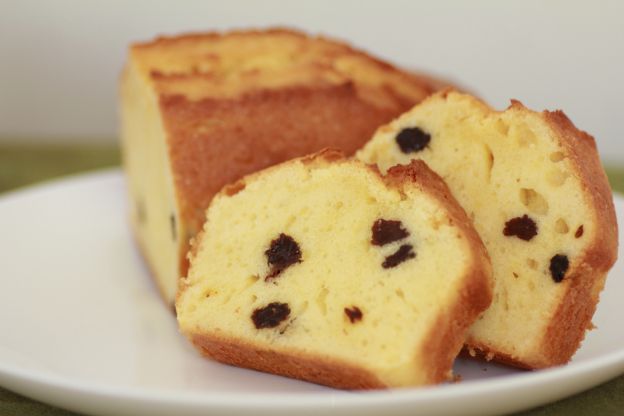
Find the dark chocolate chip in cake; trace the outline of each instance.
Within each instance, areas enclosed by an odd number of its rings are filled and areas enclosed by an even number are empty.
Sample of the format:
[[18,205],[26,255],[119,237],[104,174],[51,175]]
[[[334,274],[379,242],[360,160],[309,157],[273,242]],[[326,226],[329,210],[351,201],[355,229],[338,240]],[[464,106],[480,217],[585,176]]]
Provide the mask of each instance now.
[[537,226],[534,220],[533,220],[525,214],[521,217],[517,217],[510,220],[506,222],[503,232],[504,236],[515,236],[523,240],[528,241],[532,239],[538,232]]
[[344,310],[345,313],[349,319],[351,323],[354,323],[363,319],[363,315],[360,309],[356,306],[351,306],[353,307],[345,307]]
[[372,229],[372,238],[371,242],[373,245],[382,246],[397,241],[401,240],[409,236],[409,232],[403,227],[401,221],[379,219],[374,222]]
[[400,148],[403,153],[412,153],[420,151],[427,147],[428,143],[430,142],[431,136],[427,133],[417,127],[411,128],[405,128],[398,133],[395,139]]
[[273,302],[262,308],[255,309],[251,317],[254,324],[257,329],[270,328],[276,327],[290,315],[290,309],[287,303],[283,303]]
[[293,238],[283,233],[281,233],[276,239],[272,240],[269,248],[265,252],[269,266],[272,268],[269,274],[264,280],[268,280],[277,276],[285,269],[295,263],[301,262],[301,252],[298,244]]
[[550,263],[550,267],[549,267],[553,280],[558,283],[562,281],[569,266],[569,261],[567,255],[557,254],[551,258]]
[[385,258],[384,262],[382,264],[382,268],[392,268],[409,259],[415,258],[416,254],[413,250],[413,245],[405,244],[400,246],[400,247],[396,252],[389,256]]
[[576,237],[574,238],[579,238],[583,235],[584,231],[583,225],[580,225],[576,231],[574,236]]

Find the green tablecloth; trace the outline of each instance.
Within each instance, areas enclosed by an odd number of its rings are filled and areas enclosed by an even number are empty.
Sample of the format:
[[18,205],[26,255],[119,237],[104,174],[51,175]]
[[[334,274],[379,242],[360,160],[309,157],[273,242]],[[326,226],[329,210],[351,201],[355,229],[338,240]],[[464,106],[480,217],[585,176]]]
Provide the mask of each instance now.
[[[62,175],[105,167],[118,165],[120,159],[117,147],[74,145],[55,146],[15,145],[0,144],[0,193],[5,191]],[[517,416],[583,415],[618,416],[624,415],[624,375],[585,392],[549,405],[518,414]],[[38,416],[68,416],[76,414],[40,403],[10,392],[0,387],[0,415],[5,416],[29,415]],[[607,169],[613,189],[624,192],[624,168],[611,168]]]

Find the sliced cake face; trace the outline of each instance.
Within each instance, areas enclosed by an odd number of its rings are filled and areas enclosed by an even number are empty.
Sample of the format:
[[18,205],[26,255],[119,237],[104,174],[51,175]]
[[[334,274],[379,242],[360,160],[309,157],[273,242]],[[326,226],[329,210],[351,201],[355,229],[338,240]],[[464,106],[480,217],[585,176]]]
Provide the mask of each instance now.
[[326,153],[309,159],[296,160],[262,172],[224,190],[210,205],[204,230],[195,243],[188,277],[182,280],[176,308],[181,329],[204,353],[221,361],[344,388],[365,388],[427,384],[444,380],[464,339],[465,329],[490,302],[489,264],[483,247],[465,215],[445,190],[426,183],[421,166],[396,172],[384,180],[377,172],[356,161],[344,161],[339,155]]
[[124,70],[120,91],[121,95],[122,153],[129,199],[129,215],[135,237],[164,298],[170,300],[174,298],[177,288],[177,281],[174,277],[179,275],[182,261],[186,252],[186,226],[180,219],[178,201],[176,197],[172,169],[169,162],[167,139],[159,110],[158,97],[143,77],[135,64],[131,64]]
[[164,38],[131,46],[121,81],[121,130],[124,167],[128,175],[133,226],[142,250],[166,300],[172,303],[178,278],[186,273],[185,256],[190,238],[201,229],[206,208],[212,198],[224,185],[263,168],[331,146],[351,154],[365,142],[379,125],[387,122],[425,97],[439,86],[435,81],[404,72],[339,42],[285,30],[268,30],[186,35]]
[[495,112],[474,98],[453,92],[435,95],[388,125],[380,128],[374,137],[356,156],[363,161],[377,164],[383,172],[397,163],[406,163],[413,159],[422,159],[445,180],[454,195],[472,219],[491,256],[496,284],[493,304],[482,318],[471,328],[468,345],[504,361],[531,368],[550,366],[568,361],[580,343],[590,322],[606,272],[615,260],[617,240],[615,219],[610,191],[591,137],[577,130],[562,113],[534,113],[515,101],[505,112]]

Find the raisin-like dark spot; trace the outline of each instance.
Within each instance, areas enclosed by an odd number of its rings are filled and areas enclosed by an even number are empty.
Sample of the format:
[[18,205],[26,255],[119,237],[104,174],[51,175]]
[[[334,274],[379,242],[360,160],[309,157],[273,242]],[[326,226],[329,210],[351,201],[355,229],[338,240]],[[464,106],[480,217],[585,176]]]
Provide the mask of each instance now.
[[550,263],[550,267],[549,267],[553,280],[558,283],[562,281],[569,266],[569,261],[567,256],[561,254],[557,254],[551,258]]
[[395,139],[400,148],[403,153],[411,153],[420,151],[427,147],[428,143],[430,142],[431,136],[427,133],[417,127],[411,128],[405,128],[399,132]]
[[528,241],[532,239],[538,233],[538,229],[536,223],[529,217],[526,214],[521,217],[517,217],[510,220],[506,222],[503,232],[504,236],[515,236],[523,240]]
[[584,231],[583,225],[580,225],[576,231],[574,236],[576,237],[574,238],[579,238],[583,235]]
[[372,229],[372,239],[371,241],[373,245],[382,246],[397,241],[401,240],[409,236],[409,232],[402,227],[401,221],[379,219],[374,222]]
[[177,238],[177,228],[176,219],[174,215],[175,214],[170,214],[169,220],[170,218],[170,224],[172,235],[172,239],[175,241]]
[[272,240],[269,248],[265,252],[269,266],[271,266],[271,270],[269,274],[264,280],[268,280],[277,276],[285,269],[295,263],[301,262],[301,252],[298,244],[293,238],[285,234],[281,233],[276,239]]
[[391,268],[395,267],[406,260],[414,258],[416,255],[413,249],[413,245],[406,244],[401,246],[395,253],[385,258],[384,262],[382,264],[382,268]]
[[345,313],[349,319],[351,323],[354,323],[362,320],[363,315],[360,309],[356,306],[353,306],[350,308],[347,307],[343,309]]
[[290,315],[290,309],[287,303],[283,303],[273,302],[262,308],[255,309],[251,317],[257,329],[270,328],[276,327]]

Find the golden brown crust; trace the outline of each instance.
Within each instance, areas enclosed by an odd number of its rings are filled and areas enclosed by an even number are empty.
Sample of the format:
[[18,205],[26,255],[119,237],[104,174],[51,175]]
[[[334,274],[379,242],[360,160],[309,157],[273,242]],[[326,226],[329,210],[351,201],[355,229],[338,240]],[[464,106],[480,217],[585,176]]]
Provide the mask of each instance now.
[[[469,339],[468,346],[497,361],[522,368],[533,369],[545,368],[567,363],[579,347],[585,336],[586,330],[591,327],[591,320],[599,300],[599,294],[604,285],[607,271],[612,267],[617,257],[618,238],[617,221],[611,192],[606,175],[600,161],[593,137],[575,127],[562,111],[544,111],[541,115],[555,134],[583,189],[588,205],[593,206],[595,231],[591,236],[592,240],[584,253],[575,260],[561,285],[565,285],[565,291],[561,294],[559,303],[542,337],[541,349],[537,355],[531,359],[514,357]],[[517,110],[531,112],[517,100],[512,100],[511,107]]]
[[193,343],[204,355],[223,363],[280,375],[343,389],[376,389],[388,387],[372,374],[358,367],[327,357],[314,356],[301,352],[290,352],[256,346],[240,340],[229,339],[209,334],[194,334],[189,337]]
[[346,160],[347,158],[345,154],[342,150],[335,148],[328,147],[322,149],[315,153],[302,157],[298,159],[304,164],[310,164],[330,162],[337,162]]
[[442,313],[438,317],[435,325],[433,325],[429,339],[438,341],[426,344],[424,356],[431,357],[429,372],[430,378],[436,382],[442,381],[448,376],[449,370],[447,363],[452,362],[461,350],[466,338],[466,334],[469,328],[491,303],[493,294],[491,281],[492,277],[491,266],[487,258],[477,256],[466,280],[463,287],[458,291],[458,300],[453,308]]
[[530,370],[531,368],[524,363],[505,353],[497,352],[495,353],[490,351],[488,347],[478,342],[471,342],[469,346],[465,346],[460,353],[460,356],[478,359],[487,362],[493,361],[512,366],[517,368]]
[[318,87],[355,82],[360,98],[373,105],[386,106],[388,100],[412,105],[446,84],[425,75],[403,71],[341,41],[323,36],[311,36],[303,32],[282,28],[271,28],[264,30],[247,30],[185,34],[171,37],[160,37],[153,41],[133,44],[130,52],[159,95],[185,95],[191,99],[212,98],[235,98],[252,90],[299,86]]
[[618,247],[618,230],[612,193],[606,174],[602,166],[597,150],[594,138],[585,132],[576,128],[562,111],[544,112],[544,116],[553,130],[557,131],[562,146],[567,150],[567,155],[571,160],[584,189],[586,197],[591,200],[591,204],[595,209],[596,229],[594,233],[595,242],[585,255],[586,261],[596,271],[606,271],[610,269],[617,259]]
[[[418,71],[402,71],[389,63],[373,56],[362,50],[356,49],[346,42],[335,38],[321,35],[310,35],[306,33],[292,28],[282,27],[271,27],[264,29],[233,30],[226,32],[195,32],[172,36],[160,36],[151,41],[143,42],[137,42],[131,45],[131,51],[146,51],[180,49],[199,47],[206,44],[217,43],[225,39],[237,38],[242,40],[257,39],[265,37],[288,38],[305,48],[313,44],[320,45],[319,50],[331,58],[342,56],[350,56],[359,58],[368,65],[372,65],[398,78],[406,84],[422,90],[420,99],[444,87],[452,86],[451,83]],[[170,75],[183,77],[200,75],[204,72],[196,68],[190,72],[174,72]],[[212,55],[203,57],[199,54],[193,57],[197,63],[206,58],[211,59],[220,57]],[[319,60],[317,64],[320,69],[329,70]],[[394,94],[402,95],[402,91],[397,91],[389,86],[388,87]],[[154,73],[166,77],[161,71],[155,70]]]
[[543,349],[544,362],[540,363],[531,363],[532,368],[537,368],[566,363],[578,348],[591,324],[591,320],[599,300],[599,294],[604,285],[606,274],[616,261],[618,248],[618,234],[617,221],[610,187],[598,155],[593,137],[575,127],[562,111],[544,112],[543,116],[560,139],[560,144],[564,148],[573,168],[584,189],[584,194],[590,204],[594,209],[594,219],[595,229],[591,236],[592,240],[582,257],[574,262],[564,282],[568,286],[560,304],[553,316],[544,336]]
[[493,292],[492,270],[489,256],[485,247],[466,213],[452,195],[445,182],[422,161],[417,159],[411,161],[409,165],[398,165],[390,168],[386,176],[386,180],[395,186],[404,187],[411,183],[417,185],[420,190],[430,195],[441,203],[448,211],[450,221],[459,228],[467,239],[473,255],[463,287],[458,290],[458,298],[452,309],[445,311],[438,316],[431,330],[432,335],[428,337],[432,341],[425,345],[423,356],[429,357],[429,375],[432,381],[440,382],[448,378],[450,369],[448,363],[452,362],[462,348],[467,330],[480,314],[488,308],[492,300]]

